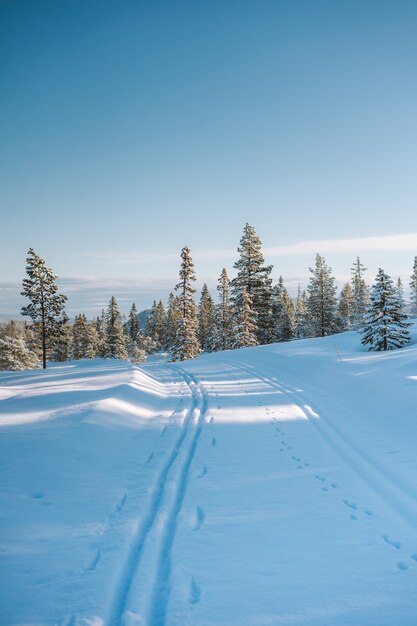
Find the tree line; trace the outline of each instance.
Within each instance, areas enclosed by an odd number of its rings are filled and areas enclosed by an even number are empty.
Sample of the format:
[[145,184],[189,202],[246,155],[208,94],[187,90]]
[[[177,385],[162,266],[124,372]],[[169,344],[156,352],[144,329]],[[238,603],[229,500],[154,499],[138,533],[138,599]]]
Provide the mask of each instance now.
[[[169,296],[167,305],[155,301],[148,315],[145,328],[141,329],[136,304],[132,305],[126,321],[120,313],[116,300],[113,296],[106,310],[90,322],[84,313],[77,314],[72,324],[65,311],[66,296],[59,293],[55,274],[32,248],[28,253],[22,295],[29,299],[29,304],[21,308],[22,315],[32,318],[30,324],[7,323],[0,330],[0,369],[23,369],[36,367],[39,359],[45,368],[47,361],[65,361],[73,359],[114,357],[138,363],[144,361],[147,354],[160,350],[169,352],[173,361],[193,358],[200,353],[261,345],[312,337],[322,337],[347,330],[359,330],[362,334],[362,343],[372,350],[387,350],[402,347],[410,340],[401,279],[395,283],[381,268],[371,289],[364,281],[365,267],[357,256],[351,270],[351,280],[345,284],[338,295],[334,275],[323,257],[317,254],[306,290],[299,288],[296,298],[291,298],[281,276],[274,286],[271,276],[273,266],[265,264],[261,240],[251,225],[246,223],[238,249],[238,258],[234,265],[236,276],[230,281],[226,268],[221,271],[217,286],[217,302],[204,284],[197,304],[195,286],[196,276],[189,246],[182,248],[179,281]],[[417,317],[417,259],[416,255],[410,282],[411,317]]]

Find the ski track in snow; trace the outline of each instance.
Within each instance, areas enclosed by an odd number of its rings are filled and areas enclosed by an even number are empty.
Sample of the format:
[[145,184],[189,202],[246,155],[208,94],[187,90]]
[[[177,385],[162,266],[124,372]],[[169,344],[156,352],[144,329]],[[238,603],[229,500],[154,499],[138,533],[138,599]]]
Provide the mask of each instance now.
[[[318,418],[318,413],[312,409],[311,404],[306,404],[304,399],[295,388],[272,377],[260,374],[257,369],[236,362],[226,361],[229,365],[240,371],[255,377],[272,388],[291,396],[294,402],[326,443],[350,469],[354,471],[367,486],[372,491],[384,500],[390,510],[393,510],[392,499],[395,503],[395,512],[400,515],[403,520],[415,530],[417,526],[417,506],[415,501],[403,486],[370,458],[365,451],[349,440],[341,430],[320,414],[320,421]],[[356,512],[349,515],[351,520],[359,520],[359,513],[363,513],[368,517],[373,517],[374,511],[368,507],[363,509],[355,502],[345,498],[342,502],[346,507]],[[388,545],[398,550],[402,547],[400,542],[383,534],[382,539]],[[402,560],[396,563],[397,570],[404,571],[409,570],[409,565]],[[282,439],[280,451],[292,450],[286,441]],[[315,473],[314,478],[322,483],[326,482],[327,478]],[[297,463],[301,461],[301,457],[295,455],[291,457]],[[258,404],[265,407],[265,404],[261,398],[257,398]],[[333,482],[329,485],[335,490],[339,485]],[[410,559],[417,561],[417,554],[411,554]],[[330,491],[327,487],[323,486],[322,491]],[[302,465],[297,465],[298,469],[303,469]],[[306,468],[310,463],[304,463]]]
[[[125,618],[129,615],[135,615],[141,624],[152,626],[164,626],[171,588],[171,554],[176,532],[178,519],[185,495],[191,466],[205,420],[205,414],[207,410],[207,393],[195,377],[177,366],[171,366],[183,377],[191,392],[192,403],[183,421],[181,431],[168,458],[159,474],[147,512],[140,520],[127,555],[124,567],[120,573],[114,594],[108,626],[121,626],[126,623]],[[148,606],[142,607],[140,615],[130,612],[130,604],[135,578],[140,567],[145,546],[151,549],[152,563],[151,572],[155,572]],[[192,578],[189,603],[194,604],[199,601],[202,591]],[[203,509],[197,507],[195,531],[203,524],[205,517]],[[151,546],[147,546],[148,536],[156,529],[156,539]],[[201,477],[207,472],[207,468],[203,467]],[[171,473],[175,475],[176,479],[170,480]],[[160,435],[165,434],[165,426]]]

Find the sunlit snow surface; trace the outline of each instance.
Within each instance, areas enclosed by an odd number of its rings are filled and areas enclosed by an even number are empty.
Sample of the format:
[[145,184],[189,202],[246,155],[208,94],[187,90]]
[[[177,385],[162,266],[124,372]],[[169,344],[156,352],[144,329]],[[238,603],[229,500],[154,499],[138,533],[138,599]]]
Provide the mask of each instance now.
[[402,350],[383,354],[363,352],[357,333],[348,333],[327,338],[207,355],[180,365],[153,361],[142,368],[118,361],[82,361],[50,366],[47,370],[0,374],[1,513],[0,522],[0,626],[272,626],[277,625],[334,626],[416,626],[417,617],[417,341]]

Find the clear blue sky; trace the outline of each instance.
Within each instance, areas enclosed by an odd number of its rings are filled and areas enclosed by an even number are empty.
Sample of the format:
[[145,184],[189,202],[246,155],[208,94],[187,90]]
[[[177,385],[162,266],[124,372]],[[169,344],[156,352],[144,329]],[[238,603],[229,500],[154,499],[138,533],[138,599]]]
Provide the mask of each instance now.
[[[290,286],[305,281],[316,252],[323,254],[341,281],[348,276],[352,261],[358,253],[374,276],[379,265],[394,276],[409,276],[417,247],[417,1],[241,0],[179,1],[101,0],[2,0],[0,7],[0,206],[2,217],[0,315],[15,314],[24,302],[18,295],[27,249],[32,246],[62,278],[62,289],[70,295],[69,312],[84,310],[92,316],[114,292],[125,311],[133,300],[144,309],[175,285],[182,245],[190,245],[200,279],[214,285],[223,266],[231,270],[245,221],[253,224],[263,241],[276,278],[281,272]],[[410,233],[410,240],[372,239]],[[368,242],[337,244],[333,241],[367,238]]]

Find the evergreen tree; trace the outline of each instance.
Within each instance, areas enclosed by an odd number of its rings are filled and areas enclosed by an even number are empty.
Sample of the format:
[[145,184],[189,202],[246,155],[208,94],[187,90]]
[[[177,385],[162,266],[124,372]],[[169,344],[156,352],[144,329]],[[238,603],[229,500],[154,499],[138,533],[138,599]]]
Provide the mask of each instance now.
[[234,341],[233,328],[233,313],[230,298],[230,281],[225,268],[223,268],[221,275],[218,281],[217,289],[219,293],[219,304],[215,308],[215,326],[213,348],[215,350],[224,350],[231,349]]
[[154,300],[151,310],[148,313],[146,321],[146,335],[152,339],[157,344],[155,337],[156,332],[155,325],[157,306],[156,300]]
[[251,297],[246,288],[243,288],[242,300],[241,305],[236,316],[234,331],[234,335],[233,348],[250,347],[258,345],[255,330],[256,332],[255,314],[253,310]]
[[0,328],[0,370],[13,371],[18,371],[28,369],[33,369],[38,367],[38,359],[36,353],[29,348],[26,340],[25,329],[20,326],[13,321]]
[[76,360],[90,358],[88,355],[90,351],[88,327],[88,323],[85,314],[80,314],[75,316],[72,331],[72,358]]
[[358,256],[351,269],[352,279],[351,277],[353,306],[352,317],[352,327],[355,329],[360,329],[364,323],[366,314],[369,307],[369,290],[364,280],[363,275],[366,269]]
[[154,334],[153,339],[157,344],[160,349],[166,345],[167,337],[167,314],[164,305],[160,300],[156,306],[154,316]]
[[100,316],[97,317],[95,321],[96,334],[97,338],[96,357],[102,358],[106,357],[108,352],[107,343],[107,323],[106,314],[103,308]]
[[317,254],[316,257],[315,269],[309,268],[312,275],[307,289],[308,293],[308,315],[312,330],[314,336],[324,336],[333,334],[339,330],[339,322],[336,309],[337,300],[336,293],[335,279],[331,274],[331,269],[326,263],[324,258]]
[[353,293],[352,287],[350,281],[344,285],[341,291],[339,299],[338,308],[338,312],[340,320],[342,330],[349,330],[352,326],[354,318]]
[[206,283],[204,283],[202,290],[200,302],[197,316],[198,322],[198,331],[197,335],[202,351],[213,351],[215,324],[215,312],[214,303],[209,291]]
[[197,336],[197,325],[196,308],[194,296],[196,290],[192,287],[192,283],[196,280],[193,262],[190,254],[190,250],[187,246],[182,249],[181,256],[182,261],[180,272],[180,281],[175,288],[178,292],[179,317],[177,324],[175,342],[172,353],[172,361],[182,360],[193,358],[199,353],[200,349]]
[[106,334],[107,356],[118,359],[127,359],[126,340],[123,329],[122,317],[119,311],[115,297],[112,296],[108,306],[106,317]]
[[271,343],[274,339],[274,321],[272,313],[272,281],[270,277],[272,266],[265,266],[261,248],[262,244],[253,227],[246,223],[238,251],[241,257],[233,266],[239,271],[231,284],[233,305],[238,316],[243,304],[243,296],[245,289],[252,300],[252,306],[254,313],[255,332],[258,343],[263,344]]
[[279,342],[288,341],[294,338],[296,334],[296,317],[293,303],[284,284],[282,276],[281,275],[273,291],[274,295],[273,305],[274,327],[274,341]]
[[50,268],[47,267],[45,261],[40,257],[30,247],[26,261],[26,271],[28,278],[23,279],[23,290],[20,294],[30,299],[30,304],[21,308],[22,315],[29,316],[39,331],[41,343],[42,362],[43,368],[46,368],[47,351],[53,347],[59,333],[59,327],[58,320],[65,307],[66,296],[58,293],[58,288],[55,281],[57,277]]
[[308,302],[307,295],[304,289],[302,292],[299,284],[296,300],[295,307],[295,338],[300,339],[309,336],[308,321],[307,311],[308,309]]
[[406,317],[401,311],[398,295],[391,278],[380,268],[371,291],[371,303],[365,321],[365,325],[363,329],[361,342],[365,345],[369,345],[369,350],[378,351],[385,351],[400,348],[407,344],[410,340],[410,335],[408,329],[410,323],[406,321]]
[[67,315],[65,311],[63,311],[59,320],[58,319],[59,330],[57,337],[51,356],[51,360],[57,362],[65,362],[71,360],[72,348],[72,329]]
[[168,308],[166,324],[166,342],[164,348],[171,352],[175,344],[176,333],[177,331],[178,321],[181,317],[180,310],[179,298],[171,292],[169,296],[168,303]]
[[397,282],[396,288],[398,300],[399,305],[401,313],[405,314],[405,308],[404,291],[401,279],[402,278],[398,277]]
[[133,303],[129,313],[127,325],[127,333],[130,339],[134,342],[136,342],[138,334],[140,329],[138,312],[135,303]]
[[409,285],[410,286],[411,306],[411,318],[417,318],[417,256],[415,256],[414,261],[413,268],[413,272],[410,278],[411,278]]

